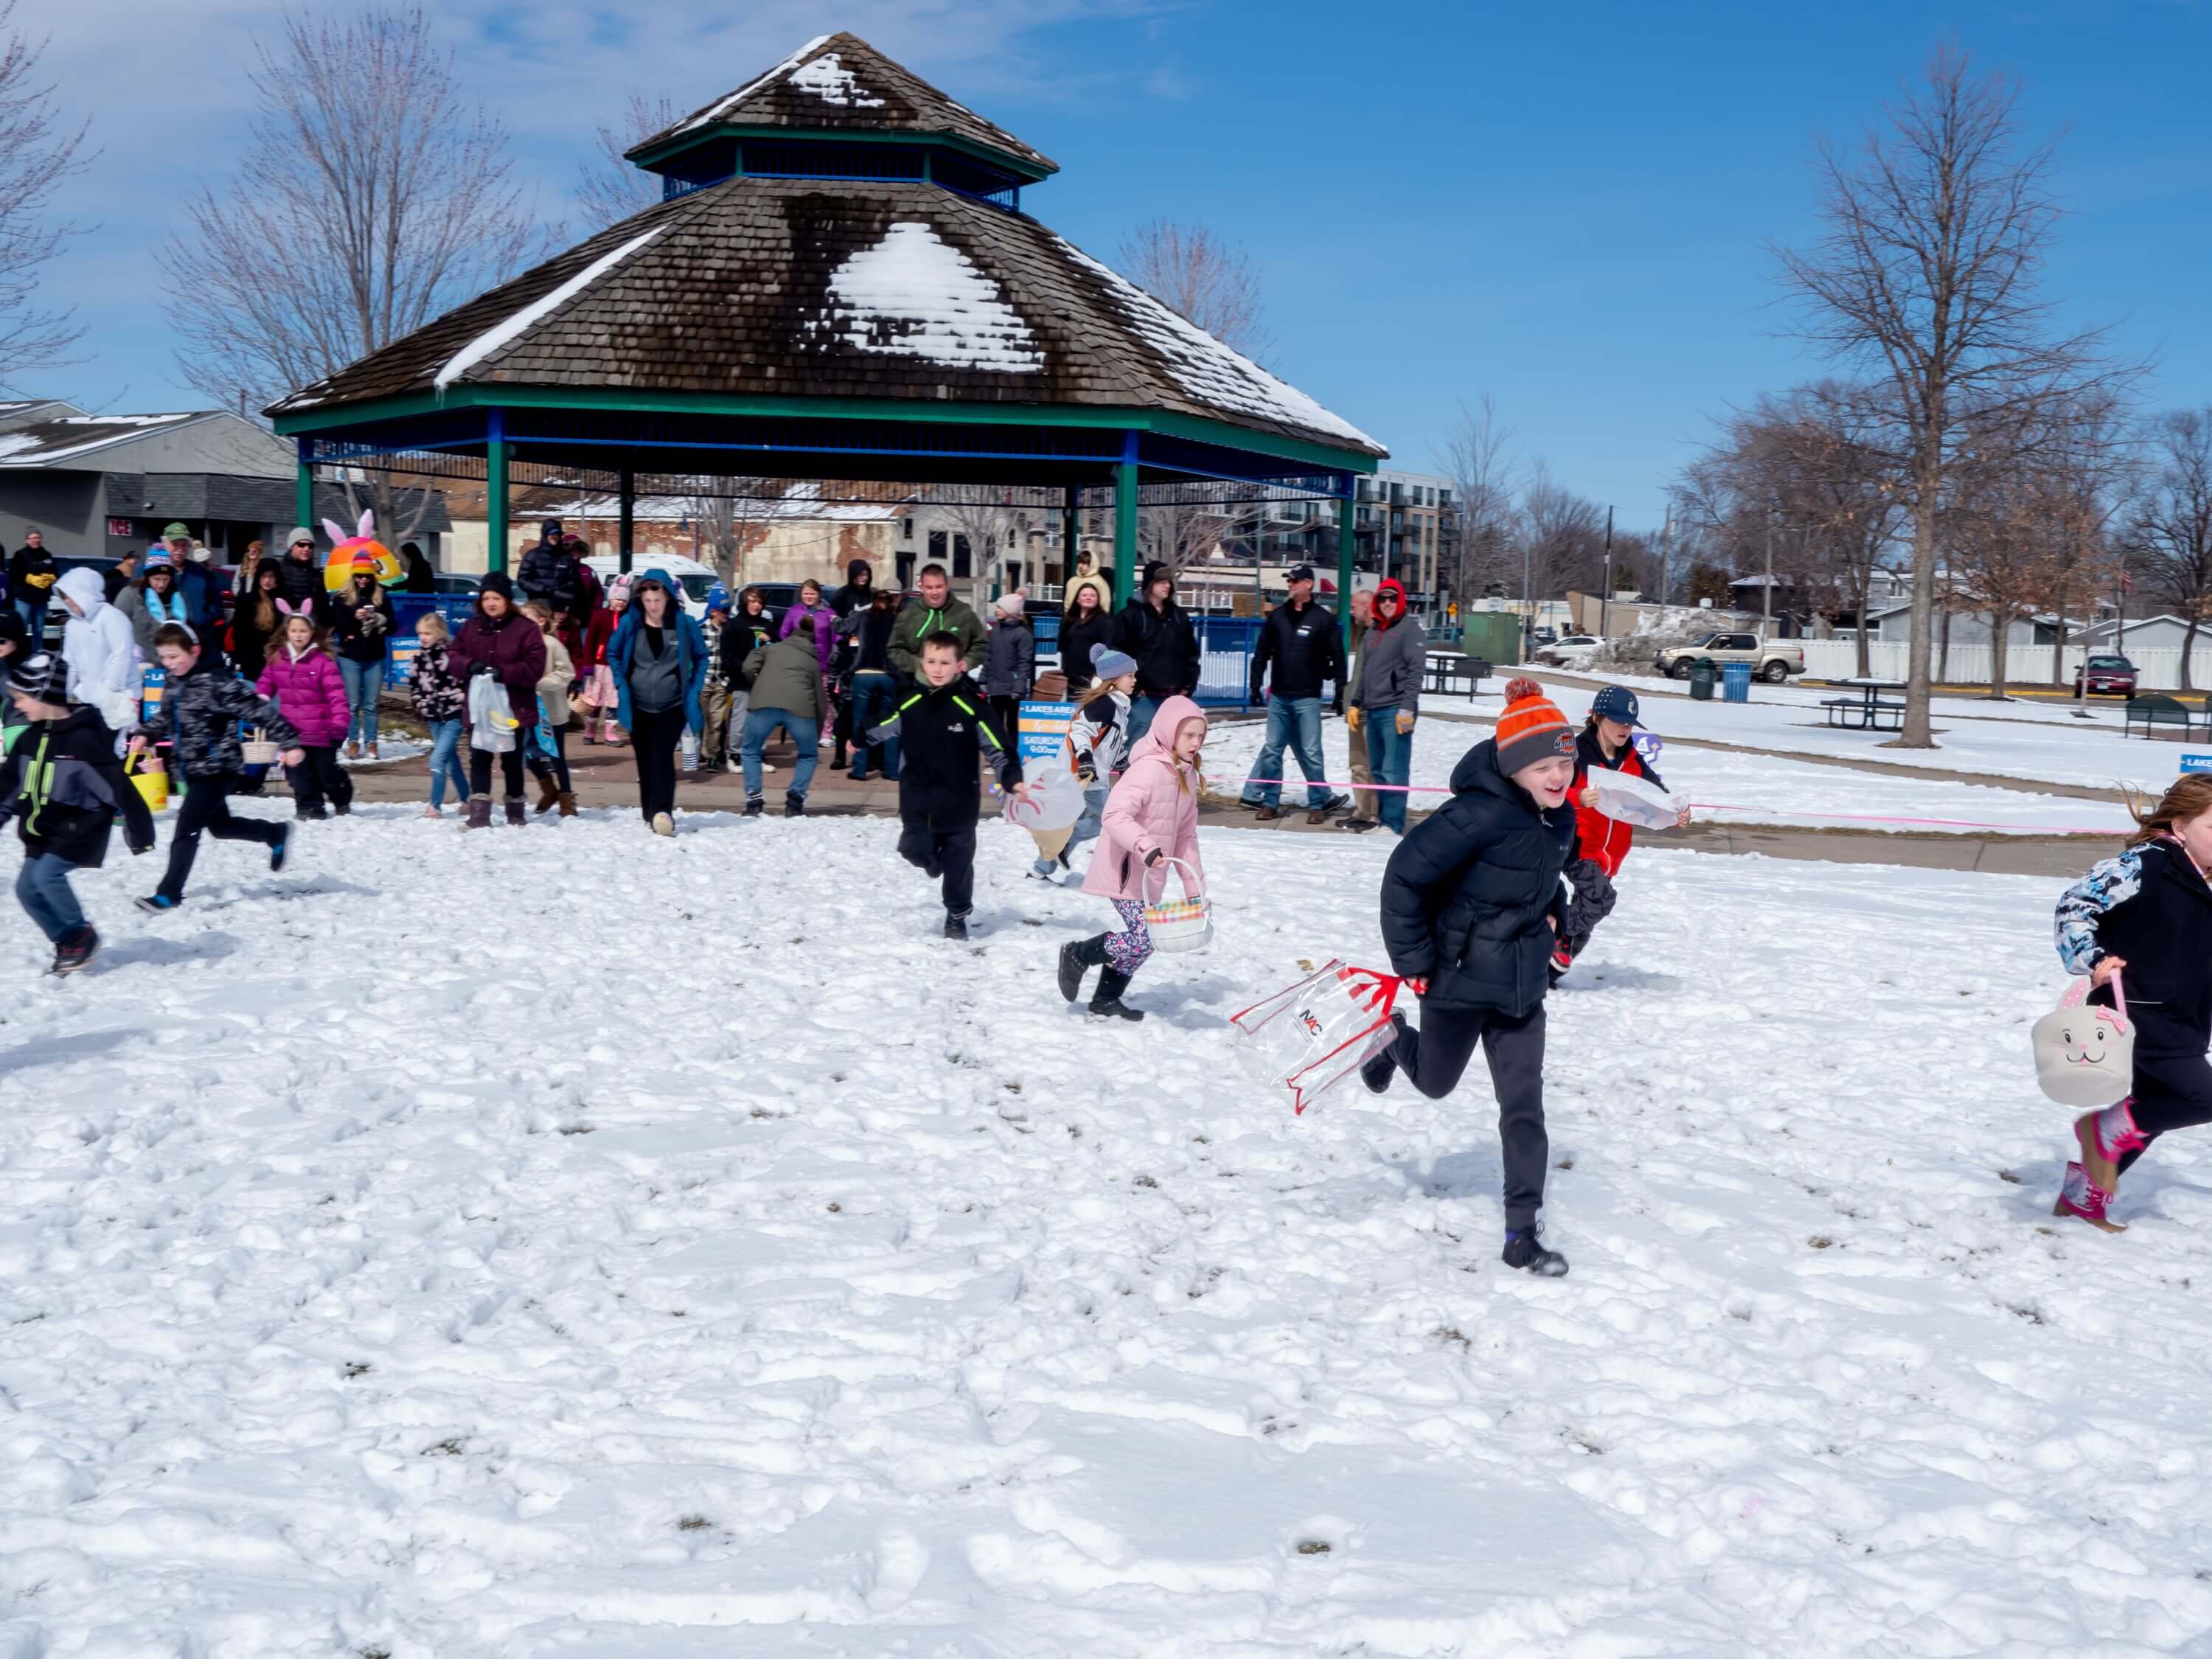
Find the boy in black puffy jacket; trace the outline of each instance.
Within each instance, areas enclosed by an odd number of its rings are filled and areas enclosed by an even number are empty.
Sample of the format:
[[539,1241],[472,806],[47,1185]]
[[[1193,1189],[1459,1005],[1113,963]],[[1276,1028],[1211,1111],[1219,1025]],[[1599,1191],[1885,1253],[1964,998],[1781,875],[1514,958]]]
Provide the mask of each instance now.
[[30,723],[17,733],[0,768],[0,824],[15,818],[26,859],[16,884],[17,898],[56,948],[52,973],[69,975],[92,962],[100,941],[72,891],[69,878],[75,869],[103,864],[112,825],[119,811],[125,821],[127,843],[134,854],[151,851],[155,839],[150,811],[117,759],[115,737],[97,710],[88,706],[70,709],[65,702],[66,666],[58,656],[40,653],[9,672],[9,698]]
[[1382,896],[1381,927],[1395,973],[1413,982],[1423,1007],[1419,1030],[1394,1015],[1400,1030],[1392,1042],[1363,1067],[1363,1081],[1380,1094],[1401,1068],[1424,1096],[1440,1100],[1455,1088],[1479,1043],[1486,1051],[1499,1110],[1507,1265],[1550,1277],[1566,1273],[1567,1259],[1541,1243],[1540,1215],[1549,1153],[1542,1096],[1546,996],[1553,943],[1571,921],[1561,872],[1575,841],[1576,820],[1566,795],[1573,775],[1574,737],[1564,715],[1531,680],[1510,683],[1496,737],[1471,749],[1452,775],[1453,799],[1409,832],[1389,858]]

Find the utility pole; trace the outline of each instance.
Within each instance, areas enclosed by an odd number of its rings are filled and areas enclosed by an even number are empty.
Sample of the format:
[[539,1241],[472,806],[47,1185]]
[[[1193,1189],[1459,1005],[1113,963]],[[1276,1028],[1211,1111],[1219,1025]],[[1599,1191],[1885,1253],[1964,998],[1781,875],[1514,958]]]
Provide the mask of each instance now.
[[1663,609],[1671,599],[1671,500],[1668,504],[1662,526],[1660,556],[1660,581],[1659,603]]
[[1613,508],[1608,505],[1607,512],[1598,638],[1601,641],[1608,638],[1609,600],[1613,585]]
[[1526,662],[1533,659],[1534,623],[1532,592],[1532,566],[1533,547],[1531,540],[1524,536],[1523,591],[1522,594],[1524,643],[1522,660]]
[[1773,518],[1771,511],[1765,516],[1765,580],[1762,590],[1762,609],[1760,640],[1762,645],[1767,641],[1770,629],[1773,573]]

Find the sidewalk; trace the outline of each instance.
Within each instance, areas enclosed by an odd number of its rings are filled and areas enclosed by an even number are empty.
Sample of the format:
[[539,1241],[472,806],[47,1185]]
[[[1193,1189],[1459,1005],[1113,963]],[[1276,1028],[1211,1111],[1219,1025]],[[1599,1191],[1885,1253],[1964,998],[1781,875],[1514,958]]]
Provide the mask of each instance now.
[[[1759,854],[1787,860],[1897,866],[2057,878],[2075,876],[2109,848],[2088,837],[1902,834],[1842,829],[1701,824],[1650,839],[1645,845],[1724,855]],[[571,736],[570,767],[580,806],[636,809],[635,763],[628,746],[586,745]],[[826,765],[826,750],[806,800],[810,815],[896,817],[898,786],[876,779],[858,784]],[[1262,824],[1232,796],[1209,793],[1201,804],[1201,825],[1256,834],[1317,836],[1341,842],[1352,837],[1334,825],[1310,826],[1302,811]],[[427,801],[427,765],[419,757],[349,768],[358,799],[372,802]],[[738,775],[703,771],[678,775],[678,811],[741,812],[745,800]],[[767,752],[778,770],[763,780],[769,812],[781,815],[793,759],[789,744],[781,740]],[[999,803],[986,791],[984,816],[996,817]],[[1362,838],[1371,842],[1389,834],[1378,829]],[[1416,823],[1427,813],[1418,807],[1410,815]]]

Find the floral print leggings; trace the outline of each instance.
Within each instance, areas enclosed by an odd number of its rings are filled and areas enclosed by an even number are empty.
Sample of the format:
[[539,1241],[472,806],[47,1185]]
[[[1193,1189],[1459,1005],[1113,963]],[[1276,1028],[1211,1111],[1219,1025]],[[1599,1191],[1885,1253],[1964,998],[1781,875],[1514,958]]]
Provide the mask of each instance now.
[[1110,901],[1123,925],[1123,931],[1106,935],[1103,947],[1110,966],[1125,975],[1133,975],[1154,951],[1143,915],[1144,907],[1141,902],[1119,898]]

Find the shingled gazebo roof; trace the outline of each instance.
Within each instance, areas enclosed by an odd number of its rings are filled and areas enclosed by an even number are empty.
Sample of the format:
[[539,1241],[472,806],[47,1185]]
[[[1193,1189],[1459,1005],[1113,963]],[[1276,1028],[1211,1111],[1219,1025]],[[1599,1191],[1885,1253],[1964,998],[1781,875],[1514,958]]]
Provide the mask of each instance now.
[[695,112],[628,151],[628,158],[644,166],[714,129],[780,128],[951,137],[1014,161],[1030,176],[1041,178],[1059,170],[1044,155],[969,110],[850,33],[817,37],[765,74]]
[[1242,501],[1323,496],[1340,503],[1340,548],[1350,547],[1354,474],[1374,471],[1383,446],[1072,245],[1021,210],[1023,192],[1057,170],[1048,158],[846,33],[823,38],[630,153],[661,180],[663,200],[270,407],[278,431],[298,441],[303,501],[319,465],[485,477],[495,549],[503,548],[505,501],[516,469],[618,490],[694,489],[697,480],[770,477],[1059,490],[1066,544],[1083,491],[1112,492],[1117,572],[1133,571],[1143,489],[1244,489]]
[[272,415],[462,386],[618,387],[635,392],[817,396],[1164,410],[1376,457],[1386,452],[1372,440],[1032,220],[921,182],[737,179],[648,209],[272,408]]

